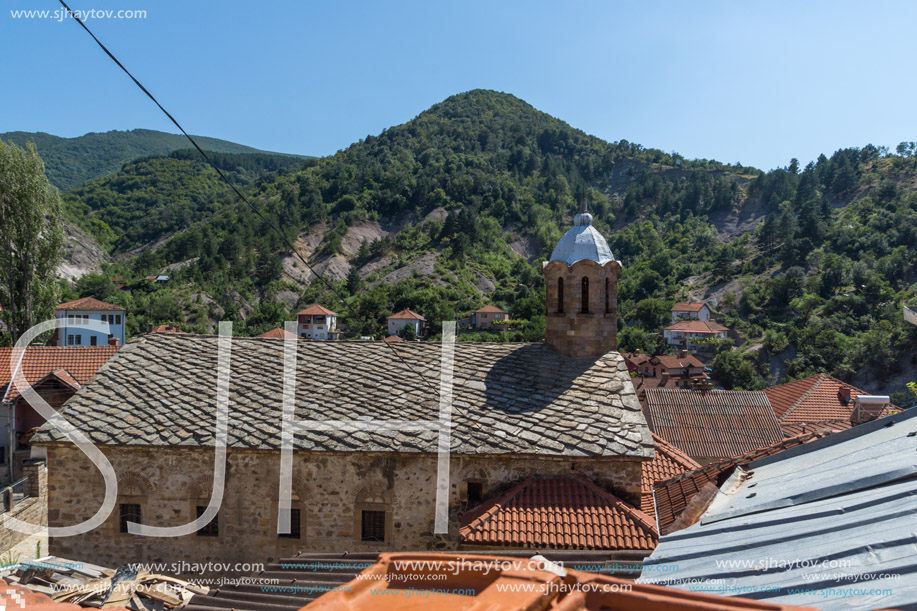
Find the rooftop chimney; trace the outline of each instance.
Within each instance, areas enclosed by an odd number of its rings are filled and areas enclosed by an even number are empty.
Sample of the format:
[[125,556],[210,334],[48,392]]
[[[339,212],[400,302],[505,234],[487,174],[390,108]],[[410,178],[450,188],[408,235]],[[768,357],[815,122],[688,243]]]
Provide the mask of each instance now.
[[680,351],[679,349],[678,356],[680,358],[687,358],[688,355],[688,351],[685,349],[681,349]]
[[113,346],[118,346],[119,342],[118,338],[113,336],[114,335],[109,335],[108,338],[108,345]]
[[839,392],[839,397],[846,405],[851,399],[851,389],[848,387],[840,387]]

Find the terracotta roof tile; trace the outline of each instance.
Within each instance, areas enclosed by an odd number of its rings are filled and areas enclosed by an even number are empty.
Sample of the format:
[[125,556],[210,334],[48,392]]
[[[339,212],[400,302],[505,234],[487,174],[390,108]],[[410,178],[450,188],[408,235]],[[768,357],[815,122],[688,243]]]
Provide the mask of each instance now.
[[409,309],[405,309],[388,317],[388,319],[398,319],[421,320],[425,320],[423,316],[414,312]]
[[494,305],[487,305],[475,310],[475,313],[507,313],[506,311]]
[[783,435],[766,395],[759,391],[705,391],[659,388],[644,388],[645,412],[650,430],[694,458],[725,458],[735,456],[762,446],[778,442],[782,439]]
[[180,328],[176,326],[168,324],[163,324],[156,327],[152,329],[151,333],[180,333],[182,332]]
[[395,335],[391,335],[383,339],[383,341],[388,342],[401,342],[406,341],[402,337]]
[[650,361],[659,364],[668,369],[689,368],[702,368],[706,365],[692,354],[684,357],[669,355],[659,355],[651,358]]
[[657,483],[675,478],[689,472],[701,469],[701,465],[686,454],[657,435],[653,434],[653,439],[656,445],[656,455],[651,461],[643,463],[642,474],[641,510],[649,516],[655,516],[655,507],[653,499],[653,488]]
[[125,311],[122,307],[107,303],[91,297],[86,297],[61,304],[56,308],[57,311],[70,310],[81,310],[96,311],[96,310]]
[[284,339],[288,336],[292,336],[295,337],[295,334],[288,333],[285,329],[280,328],[276,328],[255,336],[261,338],[280,339]]
[[[29,346],[22,357],[22,370],[27,381],[33,386],[50,374],[61,371],[80,386],[85,385],[96,372],[103,365],[119,350],[120,346],[107,346]],[[10,383],[11,373],[11,359],[19,359],[21,353],[16,348],[0,348],[0,388],[4,388]],[[12,400],[20,394],[17,389],[11,387],[5,400]],[[13,370],[17,366],[13,363]]]
[[581,475],[545,477],[531,476],[501,495],[488,501],[463,516],[459,537],[466,544],[522,548],[651,550],[658,543],[653,520],[641,511]]
[[706,334],[713,334],[728,331],[728,328],[712,321],[688,320],[680,320],[665,328],[665,330],[686,332]]
[[[869,393],[826,374],[818,374],[803,379],[769,388],[764,390],[781,425],[786,425],[808,423],[850,421],[855,404],[854,398],[858,395],[865,395]],[[846,403],[839,394],[842,388],[850,389],[851,399]],[[897,408],[890,405],[884,415]]]
[[297,315],[318,316],[324,315],[331,316],[336,316],[338,314],[320,305],[316,304],[309,307],[297,313]]
[[658,526],[664,536],[681,528],[672,526],[687,507],[692,498],[709,482],[718,488],[732,473],[737,466],[744,466],[754,461],[829,435],[824,431],[817,431],[785,439],[777,443],[757,448],[742,455],[715,462],[697,470],[686,472],[668,480],[656,483],[653,490]]
[[708,304],[703,303],[693,302],[680,302],[675,304],[671,309],[672,312],[698,312]]

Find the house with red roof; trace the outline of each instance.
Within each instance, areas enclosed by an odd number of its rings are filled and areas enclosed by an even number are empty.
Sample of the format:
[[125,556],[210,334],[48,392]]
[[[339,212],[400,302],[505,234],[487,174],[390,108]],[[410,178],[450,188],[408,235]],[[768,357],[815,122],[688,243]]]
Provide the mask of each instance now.
[[333,340],[338,338],[339,334],[337,324],[337,320],[338,314],[320,305],[316,304],[297,313],[297,327],[298,333],[301,338],[314,340]]
[[682,320],[691,320],[710,321],[712,317],[712,311],[706,303],[700,302],[681,302],[675,304],[671,309],[672,323]]
[[[55,318],[65,321],[63,325],[58,327],[56,335],[51,340],[54,346],[86,346],[123,345],[125,341],[126,312],[124,308],[89,297],[79,299],[61,304],[55,309]],[[103,325],[105,331],[89,328],[89,322]]]
[[888,397],[875,397],[860,389],[826,374],[818,374],[799,380],[768,388],[763,391],[767,396],[777,419],[786,434],[793,435],[825,429],[838,432],[901,410],[891,404]]
[[648,356],[638,350],[633,353],[622,353],[628,368],[634,377],[633,382],[638,393],[643,388],[680,388],[691,389],[697,384],[696,380],[708,380],[704,363],[694,356],[689,354],[686,350],[680,350],[677,355],[670,355]]
[[497,321],[508,320],[509,316],[506,311],[496,306],[491,304],[482,307],[474,311],[471,317],[471,327],[477,330],[486,330],[495,328]]
[[402,328],[409,325],[414,327],[415,335],[419,338],[423,333],[425,324],[425,320],[423,316],[408,309],[403,309],[387,318],[387,331],[389,336],[398,335]]
[[713,321],[691,320],[680,320],[663,329],[663,336],[667,345],[689,350],[704,350],[709,348],[709,340],[728,339],[728,328]]
[[[0,441],[6,465],[11,458],[10,437],[13,442],[12,451],[16,450],[23,435],[45,423],[45,419],[22,393],[23,387],[18,378],[20,371],[25,382],[49,405],[56,410],[78,391],[118,350],[119,346],[104,345],[100,346],[29,346],[25,350],[7,347],[0,350],[0,430],[11,431],[11,436],[3,435]],[[17,383],[13,385],[11,372],[15,372]]]

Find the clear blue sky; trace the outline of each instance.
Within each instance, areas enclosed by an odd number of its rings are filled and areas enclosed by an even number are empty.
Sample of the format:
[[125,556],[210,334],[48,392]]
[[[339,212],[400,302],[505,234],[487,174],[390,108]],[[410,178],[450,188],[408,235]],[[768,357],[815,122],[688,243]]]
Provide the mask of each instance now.
[[[771,169],[797,156],[803,163],[842,147],[870,144],[894,147],[901,140],[917,140],[914,25],[917,21],[917,2],[627,2],[597,1],[329,2],[310,0],[275,2],[140,0],[71,0],[73,10],[147,10],[146,19],[90,19],[89,25],[191,133],[217,137],[269,150],[316,155],[331,154],[361,138],[406,121],[449,95],[479,87],[511,93],[580,129],[610,141],[624,139],[694,158],[703,157]],[[9,10],[59,8],[53,0],[4,0],[0,14],[3,90],[0,96],[0,131],[43,131],[62,136],[139,127],[175,131],[72,20],[13,19]]]

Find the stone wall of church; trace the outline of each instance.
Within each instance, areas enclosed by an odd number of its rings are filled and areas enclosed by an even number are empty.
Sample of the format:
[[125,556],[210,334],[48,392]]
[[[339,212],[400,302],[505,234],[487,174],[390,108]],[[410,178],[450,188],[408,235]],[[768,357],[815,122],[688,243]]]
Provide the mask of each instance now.
[[[546,282],[546,344],[551,350],[570,357],[580,357],[599,356],[617,349],[617,279],[619,264],[613,261],[601,266],[594,261],[582,260],[569,267],[563,261],[551,261],[543,270]],[[583,311],[583,279],[588,282],[586,312]],[[563,289],[559,288],[558,280],[563,283]]]
[[[279,452],[229,450],[225,491],[216,537],[192,535],[173,538],[150,538],[120,532],[118,506],[123,503],[140,505],[143,524],[172,527],[194,520],[197,506],[207,506],[213,479],[214,453],[198,448],[120,446],[103,448],[119,478],[118,505],[103,525],[84,535],[50,540],[51,554],[116,568],[128,562],[261,563],[293,555],[299,551],[386,551],[456,549],[460,515],[470,508],[466,502],[468,481],[482,484],[485,499],[530,475],[584,474],[639,507],[641,462],[635,459],[510,456],[453,456],[450,467],[450,527],[448,536],[433,536],[437,462],[435,454],[296,452],[293,462],[293,507],[301,511],[301,535],[299,539],[279,538],[276,532],[280,463]],[[101,505],[106,490],[100,473],[79,450],[69,444],[48,445],[48,520],[51,527],[74,524],[90,518]],[[385,511],[386,541],[362,542],[360,516],[363,511]],[[241,568],[240,575],[251,574],[251,569]]]

